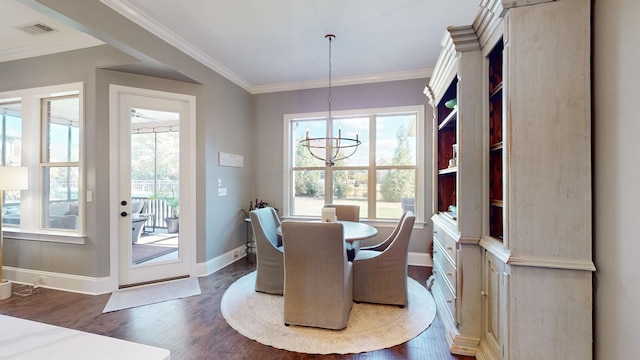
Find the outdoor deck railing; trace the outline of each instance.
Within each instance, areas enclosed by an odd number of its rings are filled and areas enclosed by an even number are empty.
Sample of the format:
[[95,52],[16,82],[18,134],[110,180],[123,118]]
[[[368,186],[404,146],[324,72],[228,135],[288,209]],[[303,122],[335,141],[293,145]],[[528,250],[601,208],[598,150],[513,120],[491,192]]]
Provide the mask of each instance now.
[[151,199],[144,197],[132,197],[132,201],[137,200],[142,200],[146,202],[146,208],[142,211],[146,214],[150,214],[149,218],[144,225],[148,226],[163,229],[167,229],[164,218],[171,216],[171,208],[169,207],[164,199]]

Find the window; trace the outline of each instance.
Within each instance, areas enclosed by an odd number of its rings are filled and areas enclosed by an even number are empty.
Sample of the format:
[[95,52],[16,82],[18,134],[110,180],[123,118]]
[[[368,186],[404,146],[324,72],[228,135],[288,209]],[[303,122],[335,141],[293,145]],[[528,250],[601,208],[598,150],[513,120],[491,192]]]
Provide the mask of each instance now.
[[[285,115],[288,144],[285,148],[285,156],[288,172],[284,203],[285,216],[308,216],[319,217],[324,203],[360,205],[360,217],[371,220],[398,219],[406,209],[416,212],[415,200],[421,198],[422,171],[418,165],[422,160],[423,140],[420,135],[423,121],[423,106],[334,112],[331,119],[313,114]],[[299,142],[307,137],[329,137],[339,133],[343,137],[358,138],[362,143],[351,157],[337,161],[331,166],[313,157]]]
[[43,212],[41,228],[46,229],[54,229],[77,230],[78,210],[79,156],[79,95],[75,95],[41,98],[43,136],[41,141],[42,149],[40,166],[42,171],[42,206]]
[[26,166],[29,172],[29,189],[21,192],[5,192],[3,211],[3,224],[7,230],[26,234],[33,233],[57,234],[76,236],[82,234],[83,204],[81,153],[82,113],[82,83],[71,84],[0,93],[2,163],[9,166]]
[[[21,166],[22,142],[22,110],[21,102],[17,101],[8,101],[0,105],[0,111],[1,119],[0,130],[1,144],[0,165],[5,166]],[[21,191],[17,190],[7,190],[2,193],[3,198],[2,201],[3,206],[2,211],[2,223],[10,225],[20,225],[20,199]]]

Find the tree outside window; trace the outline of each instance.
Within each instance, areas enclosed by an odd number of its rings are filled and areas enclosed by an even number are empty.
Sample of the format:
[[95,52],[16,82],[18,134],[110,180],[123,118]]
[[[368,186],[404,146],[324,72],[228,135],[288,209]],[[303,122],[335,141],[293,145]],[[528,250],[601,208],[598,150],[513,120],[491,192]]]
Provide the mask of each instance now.
[[[417,143],[423,139],[417,139],[415,129],[422,117],[421,111],[393,111],[396,109],[378,109],[370,111],[358,111],[354,116],[347,112],[334,114],[334,119],[299,116],[288,118],[290,146],[287,147],[291,153],[292,163],[289,168],[291,193],[284,203],[289,203],[287,216],[319,216],[325,203],[360,205],[361,212],[360,217],[364,219],[398,219],[405,210],[414,210],[418,180],[417,161]],[[355,154],[349,158],[337,161],[333,166],[328,165],[310,155],[307,149],[298,143],[306,137],[307,131],[310,137],[329,137],[339,132],[344,137],[358,137],[362,142]]]

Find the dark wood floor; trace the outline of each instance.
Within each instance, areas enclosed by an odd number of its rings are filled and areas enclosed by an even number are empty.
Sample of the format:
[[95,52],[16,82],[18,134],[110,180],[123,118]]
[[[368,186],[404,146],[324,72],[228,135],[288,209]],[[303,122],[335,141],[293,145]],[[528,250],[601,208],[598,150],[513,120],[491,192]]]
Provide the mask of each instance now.
[[[285,351],[266,346],[240,335],[225,322],[220,310],[220,304],[223,293],[236,279],[254,270],[256,265],[241,260],[207,277],[199,278],[202,295],[103,314],[102,311],[111,294],[92,296],[40,288],[36,294],[26,297],[13,296],[9,299],[0,302],[0,314],[8,315],[165,348],[171,350],[171,359],[341,359],[371,359],[450,359],[469,360],[473,357],[454,356],[449,353],[441,323],[437,316],[433,324],[419,336],[403,344],[386,349],[367,353],[343,355],[311,355]],[[410,276],[424,284],[428,276],[428,268],[411,266],[409,270]],[[14,290],[20,290],[20,286],[14,284]]]

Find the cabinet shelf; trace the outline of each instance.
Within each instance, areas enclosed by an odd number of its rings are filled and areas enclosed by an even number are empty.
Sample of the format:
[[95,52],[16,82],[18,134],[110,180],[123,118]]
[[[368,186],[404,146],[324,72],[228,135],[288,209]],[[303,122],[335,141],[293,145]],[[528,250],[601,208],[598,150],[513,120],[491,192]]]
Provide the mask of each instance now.
[[438,130],[442,130],[444,128],[448,126],[455,126],[457,121],[457,108],[456,106],[449,114],[438,126]]
[[501,79],[496,85],[492,87],[489,92],[490,95],[488,96],[491,98],[499,96],[501,96],[501,92],[503,88],[503,83]]
[[452,167],[450,168],[442,169],[438,170],[438,174],[440,175],[453,174],[457,172],[458,168],[456,167]]

